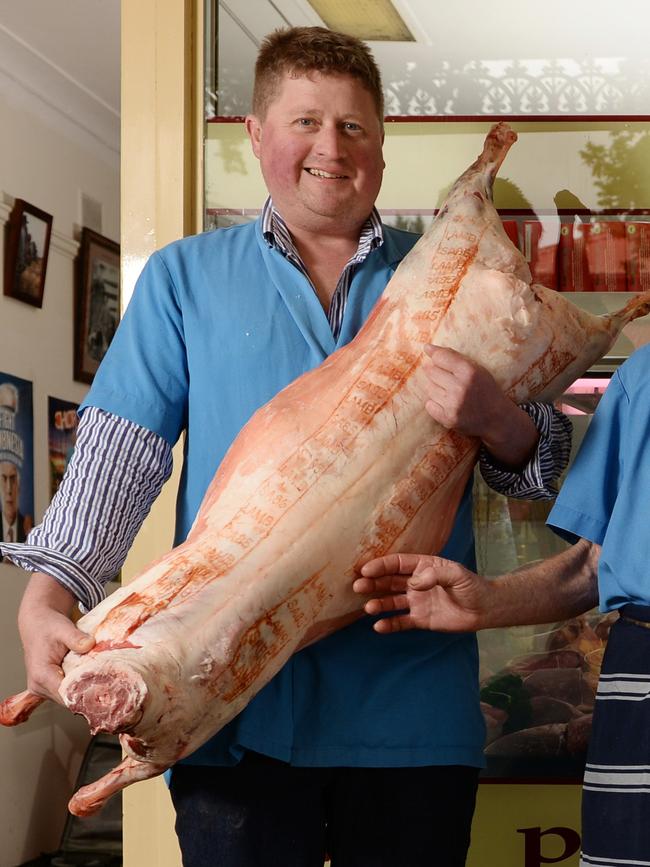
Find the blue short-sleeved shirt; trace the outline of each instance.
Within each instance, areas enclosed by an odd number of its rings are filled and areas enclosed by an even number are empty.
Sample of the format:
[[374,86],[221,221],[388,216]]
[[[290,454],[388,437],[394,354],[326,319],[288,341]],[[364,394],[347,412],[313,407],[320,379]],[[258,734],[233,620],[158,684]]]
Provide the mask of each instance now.
[[581,447],[548,519],[549,525],[572,536],[585,538],[602,546],[599,564],[599,586],[600,606],[603,611],[615,609],[629,602],[650,606],[650,346],[645,346],[634,353],[614,374],[591,422]]
[[[325,313],[308,280],[275,249],[268,246],[257,222],[181,240],[154,254],[145,267],[128,308],[83,406],[94,405],[155,431],[173,444],[184,430],[184,460],[177,505],[176,543],[185,538],[215,471],[234,438],[253,413],[282,388],[355,337],[403,256],[418,239],[415,235],[385,227],[385,241],[354,271],[339,339],[335,342]],[[365,618],[297,653],[235,719],[186,761],[210,764],[234,764],[247,748],[302,766],[403,766],[441,764],[481,765],[484,731],[478,696],[478,658],[475,636],[413,631],[384,637],[373,631],[371,618]],[[445,555],[473,566],[471,503],[467,490]]]

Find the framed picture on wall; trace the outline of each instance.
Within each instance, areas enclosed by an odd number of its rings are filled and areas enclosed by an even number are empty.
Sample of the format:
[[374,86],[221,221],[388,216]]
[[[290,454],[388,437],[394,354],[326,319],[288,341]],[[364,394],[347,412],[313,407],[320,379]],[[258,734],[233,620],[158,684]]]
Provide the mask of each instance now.
[[120,249],[119,244],[85,227],[82,230],[81,246],[78,259],[75,297],[74,360],[74,380],[90,384],[98,367],[109,346],[118,324],[120,312]]
[[42,307],[47,264],[52,224],[53,219],[51,215],[21,199],[16,199],[6,226],[4,274],[4,294],[37,307]]

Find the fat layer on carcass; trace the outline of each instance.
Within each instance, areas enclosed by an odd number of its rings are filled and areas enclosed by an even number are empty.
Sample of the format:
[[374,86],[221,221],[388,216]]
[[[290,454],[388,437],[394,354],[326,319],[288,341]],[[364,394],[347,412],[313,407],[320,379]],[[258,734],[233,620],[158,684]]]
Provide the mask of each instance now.
[[[458,179],[432,226],[402,262],[362,330],[350,344],[286,388],[256,413],[234,442],[210,486],[188,539],[82,618],[78,627],[96,636],[96,647],[83,657],[70,652],[63,661],[65,676],[60,692],[66,706],[87,718],[93,731],[119,732],[127,758],[114,772],[75,794],[69,809],[83,816],[95,811],[114,792],[135,781],[156,775],[197,748],[234,717],[295,651],[360,617],[363,602],[350,588],[359,566],[370,558],[396,551],[437,552],[444,546],[478,452],[478,442],[442,428],[425,411],[424,347],[428,342],[453,348],[487,368],[514,401],[554,398],[607,351],[626,322],[649,311],[649,297],[638,296],[616,315],[594,318],[554,291],[533,284],[524,258],[506,236],[490,198],[494,177],[516,135],[504,122],[489,132],[480,158]],[[41,700],[28,692],[6,701],[1,714],[6,725],[22,721]]]

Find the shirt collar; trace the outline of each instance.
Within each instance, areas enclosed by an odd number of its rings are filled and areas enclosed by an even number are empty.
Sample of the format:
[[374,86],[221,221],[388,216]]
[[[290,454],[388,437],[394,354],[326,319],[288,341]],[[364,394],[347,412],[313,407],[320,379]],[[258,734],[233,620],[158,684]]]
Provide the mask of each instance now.
[[[288,258],[300,261],[300,257],[286,224],[269,196],[264,204],[261,215],[261,226],[263,235],[268,245],[276,248]],[[362,262],[372,250],[383,244],[384,240],[383,226],[377,209],[373,207],[372,211],[361,230],[357,251],[351,260],[357,263]]]

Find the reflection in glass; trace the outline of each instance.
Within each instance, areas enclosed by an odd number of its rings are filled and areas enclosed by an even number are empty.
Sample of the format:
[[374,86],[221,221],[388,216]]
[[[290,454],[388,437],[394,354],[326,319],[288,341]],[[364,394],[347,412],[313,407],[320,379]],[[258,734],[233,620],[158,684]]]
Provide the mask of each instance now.
[[[636,0],[630,0],[624,17],[615,6],[595,8],[591,0],[577,0],[562,9],[562,26],[558,26],[555,15],[540,16],[532,23],[515,0],[504,0],[481,18],[481,26],[469,31],[467,25],[473,3],[443,7],[423,1],[401,6],[406,34],[402,41],[368,41],[383,73],[387,115],[398,116],[436,115],[443,116],[519,115],[531,116],[644,115],[650,102],[650,65],[638,21],[645,11]],[[259,44],[265,35],[282,26],[326,24],[308,2],[253,0],[207,0],[205,5],[208,67],[212,70],[206,81],[207,116],[240,116],[249,112],[253,69]],[[364,20],[367,33],[381,32],[382,21]],[[579,26],[598,15],[598,27]],[[484,7],[476,3],[476,12],[484,13]],[[553,23],[553,30],[546,30],[547,20]]]
[[[609,629],[617,615],[594,612],[562,623],[492,630],[480,634],[479,641],[482,708],[487,726],[487,776],[515,778],[581,777],[591,724],[591,715],[600,666]],[[495,576],[566,550],[568,543],[544,526],[553,502],[510,500],[490,490],[477,474],[474,491],[474,516],[478,572],[490,576]],[[574,433],[571,460],[575,457],[597,405],[609,382],[609,376],[602,376],[578,379],[555,404],[572,419]]]

